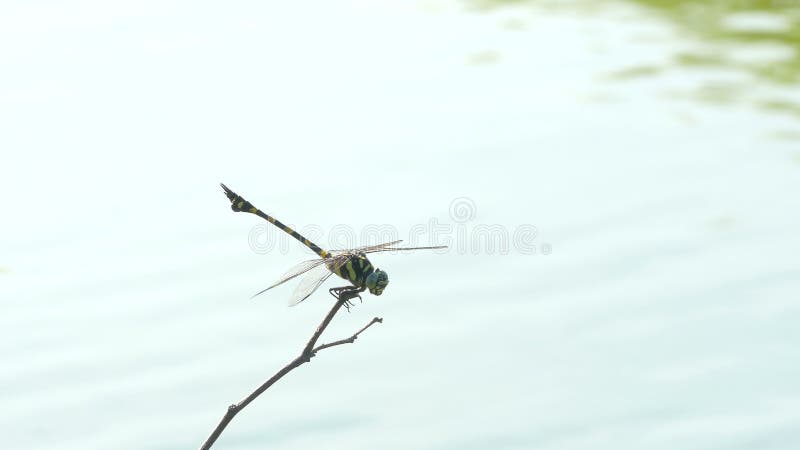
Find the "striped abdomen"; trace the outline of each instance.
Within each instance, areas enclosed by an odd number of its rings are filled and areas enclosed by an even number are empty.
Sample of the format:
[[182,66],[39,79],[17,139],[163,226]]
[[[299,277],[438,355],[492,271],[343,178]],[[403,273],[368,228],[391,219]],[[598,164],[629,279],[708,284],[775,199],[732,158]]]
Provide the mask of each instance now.
[[273,217],[263,212],[255,207],[249,202],[228,188],[224,184],[220,184],[224,190],[226,195],[231,202],[231,209],[237,212],[246,212],[254,214],[265,219],[296,239],[308,247],[322,258],[331,257],[330,253],[324,250],[294,230]]

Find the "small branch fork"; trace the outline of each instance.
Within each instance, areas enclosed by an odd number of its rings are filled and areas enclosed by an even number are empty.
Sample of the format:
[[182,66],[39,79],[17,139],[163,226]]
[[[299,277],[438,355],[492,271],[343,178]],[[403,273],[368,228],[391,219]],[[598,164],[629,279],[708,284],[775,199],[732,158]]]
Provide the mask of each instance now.
[[200,448],[200,450],[206,450],[210,449],[230,422],[238,413],[286,374],[303,364],[309,362],[320,350],[344,344],[353,343],[360,334],[375,323],[382,323],[383,319],[378,317],[373,318],[368,324],[350,337],[314,347],[316,343],[335,315],[347,300],[341,299],[336,302],[313,334],[300,355],[275,374],[244,399],[238,403],[229,406],[226,412],[216,427]]

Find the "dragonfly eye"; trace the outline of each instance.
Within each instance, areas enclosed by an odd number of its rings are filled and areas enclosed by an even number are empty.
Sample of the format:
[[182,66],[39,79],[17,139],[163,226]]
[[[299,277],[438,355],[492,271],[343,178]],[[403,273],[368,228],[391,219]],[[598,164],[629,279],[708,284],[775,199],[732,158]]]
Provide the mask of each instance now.
[[366,285],[372,295],[381,295],[383,291],[388,284],[388,274],[384,271],[377,269],[368,276],[366,280]]

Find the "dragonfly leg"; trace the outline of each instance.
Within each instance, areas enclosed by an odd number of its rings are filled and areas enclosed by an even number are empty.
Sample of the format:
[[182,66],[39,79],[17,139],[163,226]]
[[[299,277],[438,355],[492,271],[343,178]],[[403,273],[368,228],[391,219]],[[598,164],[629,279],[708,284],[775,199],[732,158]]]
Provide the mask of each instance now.
[[333,288],[329,289],[329,293],[333,296],[338,300],[343,302],[348,311],[351,306],[354,306],[350,300],[357,297],[361,301],[360,293],[366,289],[353,286],[345,286],[341,287]]

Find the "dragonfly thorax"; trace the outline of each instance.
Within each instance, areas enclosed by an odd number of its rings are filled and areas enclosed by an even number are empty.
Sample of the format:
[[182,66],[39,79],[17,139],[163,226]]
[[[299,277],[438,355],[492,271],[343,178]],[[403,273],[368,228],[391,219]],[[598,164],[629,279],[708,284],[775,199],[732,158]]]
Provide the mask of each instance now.
[[367,288],[372,295],[381,295],[383,291],[388,284],[388,276],[386,272],[379,269],[375,269],[367,257],[365,253],[360,252],[351,254],[345,262],[334,261],[327,264],[329,270],[344,279],[349,281],[355,286],[362,289]]
[[327,263],[328,269],[340,277],[351,282],[355,286],[360,288],[366,286],[367,279],[375,270],[371,263],[364,253],[354,253],[347,258],[344,262],[335,260]]

